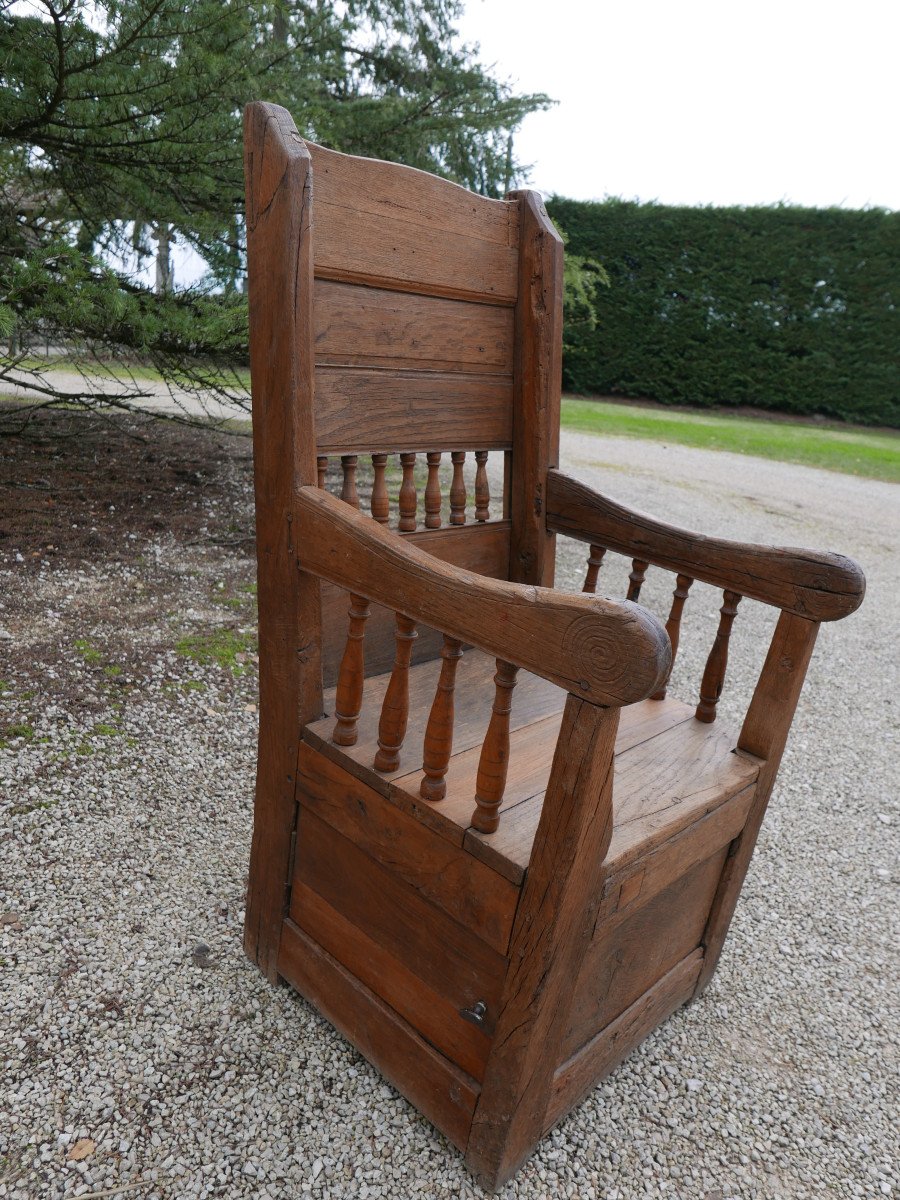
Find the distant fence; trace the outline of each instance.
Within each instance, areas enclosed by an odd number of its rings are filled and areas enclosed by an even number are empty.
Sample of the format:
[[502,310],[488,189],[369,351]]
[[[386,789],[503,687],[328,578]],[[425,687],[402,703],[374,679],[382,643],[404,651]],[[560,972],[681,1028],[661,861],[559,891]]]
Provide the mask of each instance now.
[[616,393],[676,404],[753,406],[798,414],[821,414],[857,422],[900,427],[900,214],[877,210],[775,208],[688,208],[615,201],[588,203],[556,198],[547,204],[551,215],[569,236],[569,251],[598,259],[608,271],[612,286],[599,292],[597,327],[583,321],[566,326],[565,386],[586,393]]

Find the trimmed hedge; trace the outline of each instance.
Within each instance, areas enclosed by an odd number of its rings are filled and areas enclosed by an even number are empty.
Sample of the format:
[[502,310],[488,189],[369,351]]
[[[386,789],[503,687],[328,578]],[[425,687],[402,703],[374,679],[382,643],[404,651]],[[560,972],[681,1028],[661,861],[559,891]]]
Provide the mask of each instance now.
[[599,259],[610,275],[611,287],[597,290],[597,326],[583,321],[567,324],[564,384],[577,392],[619,394],[695,406],[745,405],[797,414],[821,414],[850,421],[900,427],[900,214],[879,210],[672,207],[611,200],[599,203],[554,198],[547,204],[552,217],[567,232],[570,252]]

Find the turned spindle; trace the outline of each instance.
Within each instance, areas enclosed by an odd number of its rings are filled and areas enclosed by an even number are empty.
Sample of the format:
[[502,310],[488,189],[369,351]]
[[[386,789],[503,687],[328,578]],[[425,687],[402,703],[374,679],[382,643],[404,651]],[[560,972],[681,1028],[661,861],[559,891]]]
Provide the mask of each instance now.
[[343,477],[341,499],[355,508],[359,508],[359,500],[356,482],[358,455],[341,455],[341,462]]
[[629,586],[626,599],[630,601],[638,601],[640,593],[649,564],[646,560],[634,559],[632,562],[632,570],[629,575]]
[[509,731],[512,691],[515,686],[518,667],[502,660],[496,659],[497,671],[494,677],[495,695],[490,721],[481,752],[476,779],[476,807],[472,816],[472,826],[481,833],[493,833],[499,826],[499,809],[505,789],[508,765],[510,742]]
[[420,785],[420,795],[425,799],[433,802],[442,800],[446,794],[446,775],[452,751],[454,716],[454,693],[457,662],[462,656],[461,642],[444,634],[441,656],[442,662],[437,688],[425,732],[423,763],[424,777]]
[[707,660],[700,688],[700,700],[695,713],[696,719],[704,723],[711,723],[715,720],[717,704],[722,691],[727,666],[729,642],[732,625],[742,596],[736,592],[725,590],[723,594],[723,604],[720,610],[720,619],[713,646]]
[[466,455],[465,451],[454,451],[450,454],[453,467],[453,474],[449,496],[450,500],[450,525],[465,525],[466,517],[467,492],[463,472]]
[[428,474],[424,497],[425,517],[424,523],[426,528],[439,528],[441,524],[441,491],[439,475],[439,469],[442,456],[442,452],[428,452],[426,456],[428,467]]
[[357,723],[362,704],[364,677],[364,627],[369,615],[369,600],[351,592],[350,599],[348,636],[338,675],[335,702],[335,714],[336,722],[332,737],[333,743],[343,746],[353,746],[357,739]]
[[600,568],[607,549],[591,543],[589,550],[588,565],[584,585],[582,590],[586,593],[595,593]]
[[371,514],[377,523],[387,524],[389,519],[389,500],[386,483],[386,475],[387,453],[379,453],[371,456],[374,473],[373,485],[370,503]]
[[665,682],[659,690],[650,697],[654,700],[665,700],[669,680],[672,674],[680,638],[680,627],[683,609],[690,589],[694,581],[686,575],[678,574],[671,607],[666,626],[666,630],[671,646],[671,665]]
[[417,495],[414,479],[414,470],[417,455],[413,452],[406,452],[399,454],[403,473],[399,496],[399,507],[400,517],[398,525],[399,530],[405,532],[414,531],[416,527]]
[[328,460],[328,456],[317,456],[317,482],[320,489],[325,489]]
[[378,749],[374,761],[375,770],[389,772],[399,769],[400,754],[407,727],[409,707],[408,675],[413,643],[417,636],[414,621],[398,613],[396,617],[396,642],[395,659],[391,676],[384,698],[378,732]]
[[475,521],[482,522],[489,520],[490,514],[490,490],[486,466],[488,457],[488,451],[475,451],[476,466],[475,485]]

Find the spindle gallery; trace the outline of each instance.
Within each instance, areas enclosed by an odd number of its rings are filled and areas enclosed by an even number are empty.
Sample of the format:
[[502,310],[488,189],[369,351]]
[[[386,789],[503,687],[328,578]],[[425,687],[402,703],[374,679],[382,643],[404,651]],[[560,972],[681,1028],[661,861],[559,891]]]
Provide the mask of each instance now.
[[[245,933],[246,953],[269,978],[298,988],[463,1154],[474,1175],[490,1189],[508,1180],[543,1136],[672,1011],[701,992],[716,966],[773,786],[820,623],[852,614],[865,592],[861,569],[841,555],[741,544],[690,533],[625,508],[558,470],[563,248],[537,194],[521,190],[494,201],[410,168],[338,154],[302,140],[284,109],[253,103],[246,113],[247,220],[260,618],[260,743]],[[735,732],[716,719],[731,639],[741,637],[739,606],[770,606],[774,632],[742,724]],[[560,533],[586,544],[586,577],[578,594],[554,589],[555,536]],[[708,634],[711,649],[701,679],[689,678],[675,652],[688,621]],[[670,610],[657,616],[641,605],[651,574],[661,570],[672,579]],[[721,612],[690,602],[696,585],[719,589]]]

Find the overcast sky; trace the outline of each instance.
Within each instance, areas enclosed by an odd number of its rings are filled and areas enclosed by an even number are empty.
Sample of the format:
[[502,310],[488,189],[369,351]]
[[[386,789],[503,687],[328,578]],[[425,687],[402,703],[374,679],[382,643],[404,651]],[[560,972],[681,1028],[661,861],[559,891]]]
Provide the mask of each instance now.
[[544,91],[560,102],[553,110],[528,116],[516,141],[519,160],[533,164],[530,183],[544,192],[585,199],[609,195],[679,204],[767,204],[782,201],[815,206],[900,208],[900,154],[898,150],[898,82],[900,58],[900,0],[649,0],[467,0],[459,29],[464,41],[481,43],[480,59],[522,91]]

